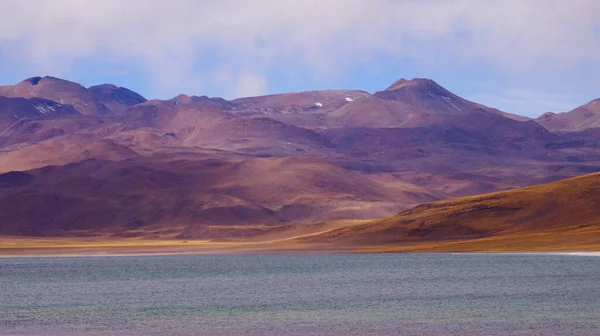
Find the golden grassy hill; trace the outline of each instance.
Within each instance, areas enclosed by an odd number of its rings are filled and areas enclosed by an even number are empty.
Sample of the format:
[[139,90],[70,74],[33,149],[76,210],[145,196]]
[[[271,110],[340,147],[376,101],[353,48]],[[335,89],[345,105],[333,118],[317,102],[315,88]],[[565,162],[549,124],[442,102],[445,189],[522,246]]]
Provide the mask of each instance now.
[[600,250],[600,173],[583,176],[532,187],[430,203],[418,206],[388,218],[333,230],[302,238],[303,241],[318,242],[327,242],[345,245],[356,245],[379,251],[525,251],[548,250]]

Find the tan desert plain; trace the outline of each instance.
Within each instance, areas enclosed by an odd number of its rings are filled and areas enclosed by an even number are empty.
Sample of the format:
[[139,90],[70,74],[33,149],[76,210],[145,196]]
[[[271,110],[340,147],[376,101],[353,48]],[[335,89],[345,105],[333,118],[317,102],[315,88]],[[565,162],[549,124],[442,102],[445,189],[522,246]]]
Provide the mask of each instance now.
[[361,90],[319,90],[234,99],[180,95],[168,100],[147,99],[129,89],[109,84],[86,87],[70,81],[48,76],[28,78],[14,85],[0,86],[0,255],[76,255],[200,253],[478,252],[600,251],[600,105],[597,99],[564,113],[547,113],[534,120],[463,99],[429,78],[399,79],[383,90],[372,94]]

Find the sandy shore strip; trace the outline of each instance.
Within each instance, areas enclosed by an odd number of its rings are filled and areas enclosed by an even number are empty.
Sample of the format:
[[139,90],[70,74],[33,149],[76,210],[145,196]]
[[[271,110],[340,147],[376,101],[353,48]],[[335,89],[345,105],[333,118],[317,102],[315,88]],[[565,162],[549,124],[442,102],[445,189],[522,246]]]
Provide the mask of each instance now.
[[0,238],[0,257],[72,257],[83,256],[88,257],[97,256],[101,257],[110,256],[146,256],[169,255],[206,254],[295,254],[320,253],[344,253],[353,252],[354,248],[345,247],[322,244],[304,244],[278,241],[264,242],[214,242],[203,240],[157,240],[135,239],[92,239],[66,238],[31,238],[11,237],[9,238]]
[[164,240],[129,238],[41,238],[19,237],[0,237],[0,257],[72,257],[143,256],[172,255],[211,254],[301,254],[358,253],[440,253],[463,254],[507,254],[530,255],[555,255],[589,257],[600,257],[600,249],[598,245],[544,246],[521,246],[517,249],[512,246],[494,246],[488,241],[484,244],[472,244],[474,241],[438,242],[427,242],[397,245],[371,246],[344,245],[329,243],[303,243],[296,240],[277,240],[258,242],[219,242],[203,240]]

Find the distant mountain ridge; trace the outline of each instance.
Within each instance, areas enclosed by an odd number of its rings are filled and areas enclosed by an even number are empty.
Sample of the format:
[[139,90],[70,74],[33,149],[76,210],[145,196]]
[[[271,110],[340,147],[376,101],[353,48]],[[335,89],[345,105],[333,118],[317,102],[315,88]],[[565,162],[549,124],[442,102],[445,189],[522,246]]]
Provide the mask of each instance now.
[[458,96],[444,88],[434,81],[430,79],[422,78],[416,78],[411,80],[401,79],[394,83],[384,91],[380,91],[373,94],[375,96],[383,99],[403,102],[422,112],[434,113],[457,114],[465,114],[475,112],[487,112],[501,115],[508,118],[521,121],[528,120],[529,118],[493,109],[483,105],[471,102]]
[[[359,90],[321,90],[242,98],[229,101],[218,97],[179,95],[168,100],[148,99],[129,89],[110,84],[86,86],[48,76],[29,78],[15,85],[0,86],[0,193],[0,202],[6,202],[0,214],[11,220],[0,224],[0,233],[38,235],[89,234],[108,230],[117,235],[142,235],[157,231],[156,235],[221,238],[256,234],[273,229],[331,219],[369,219],[388,216],[420,203],[532,185],[600,171],[600,132],[594,128],[595,106],[593,102],[570,113],[531,120],[463,99],[429,79],[398,80],[386,89],[372,94]],[[38,208],[41,217],[25,215]]]
[[535,121],[552,131],[568,132],[581,131],[594,128],[600,128],[600,99],[594,99],[586,104],[578,107],[568,112],[562,113],[547,113],[537,118]]
[[104,84],[89,87],[87,89],[93,97],[100,101],[112,111],[121,111],[131,106],[148,101],[143,96],[126,88],[120,87],[110,84]]
[[81,115],[92,116],[104,115],[113,110],[121,110],[133,105],[146,101],[142,96],[130,90],[107,84],[103,85],[93,86],[88,89],[77,83],[49,76],[43,77],[34,77],[26,79],[15,85],[0,86],[0,96],[16,98],[39,98],[53,101],[59,104],[70,105],[74,107]]

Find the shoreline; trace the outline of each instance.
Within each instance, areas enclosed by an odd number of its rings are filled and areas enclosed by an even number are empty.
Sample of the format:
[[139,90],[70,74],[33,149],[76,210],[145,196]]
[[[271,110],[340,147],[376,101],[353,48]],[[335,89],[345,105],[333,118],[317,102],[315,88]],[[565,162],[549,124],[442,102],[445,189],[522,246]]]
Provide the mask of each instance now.
[[404,253],[482,254],[548,255],[581,256],[600,257],[600,246],[595,244],[582,245],[548,244],[509,244],[495,245],[493,241],[485,239],[477,240],[417,242],[393,245],[375,245],[316,243],[304,243],[294,239],[263,241],[218,242],[203,240],[192,240],[186,241],[176,240],[142,239],[125,238],[121,239],[93,238],[48,238],[0,237],[0,258],[67,257],[100,257],[198,255],[265,254],[340,254]]
[[218,255],[269,255],[336,254],[435,254],[458,255],[504,255],[527,256],[561,256],[584,257],[600,257],[600,251],[589,251],[571,250],[557,251],[553,250],[543,251],[465,251],[458,252],[446,251],[409,250],[384,252],[372,251],[362,251],[358,248],[341,247],[321,248],[274,248],[256,247],[254,248],[234,248],[174,250],[167,249],[135,250],[106,249],[94,251],[90,251],[63,249],[59,251],[52,249],[48,251],[32,250],[10,252],[6,251],[0,251],[0,259],[33,258],[67,258],[116,257],[146,257],[161,256]]
[[108,251],[96,252],[97,253],[83,252],[79,253],[73,252],[55,253],[57,252],[39,253],[29,253],[29,252],[14,254],[5,254],[0,252],[0,260],[4,259],[21,258],[65,258],[88,257],[123,257],[168,256],[203,255],[255,255],[292,254],[296,255],[307,254],[366,254],[346,249],[331,249],[327,250],[313,249],[271,249],[257,248],[255,249],[231,249],[209,250],[179,251],[155,251],[141,252],[131,251],[131,253],[119,251],[112,252]]
[[101,257],[124,256],[157,256],[180,255],[219,255],[242,254],[316,254],[349,253],[356,252],[354,247],[338,246],[327,244],[306,244],[284,241],[250,242],[222,242],[200,241],[158,240],[130,239],[73,239],[51,238],[32,238],[13,237],[9,238],[0,238],[0,258],[39,257]]
[[337,254],[426,254],[449,255],[503,255],[526,256],[561,256],[584,257],[600,257],[600,252],[517,252],[422,252],[424,251],[387,253],[369,252],[339,251],[320,251],[312,250],[294,251],[290,250],[274,251],[266,251],[246,251],[242,252],[238,251],[224,252],[225,251],[216,252],[212,251],[202,252],[159,252],[137,253],[99,253],[93,254],[85,253],[77,254],[73,253],[55,254],[17,254],[13,255],[7,254],[0,254],[0,261],[4,259],[51,258],[98,258],[137,257],[185,256],[199,255],[212,256],[239,255],[314,255]]

